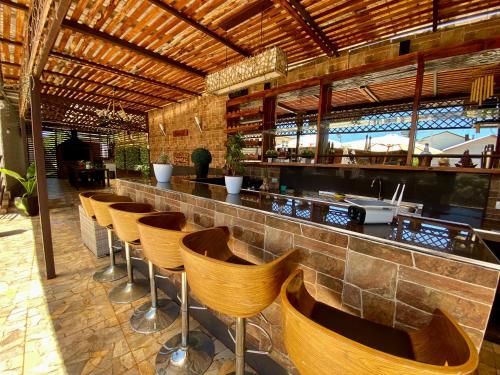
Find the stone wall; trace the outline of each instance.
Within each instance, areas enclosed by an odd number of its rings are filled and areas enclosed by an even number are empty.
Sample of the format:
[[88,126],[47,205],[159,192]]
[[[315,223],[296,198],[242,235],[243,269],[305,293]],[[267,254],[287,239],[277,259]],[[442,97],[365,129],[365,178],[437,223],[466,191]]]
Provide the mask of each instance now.
[[[209,149],[213,158],[211,168],[221,168],[224,164],[225,143],[226,135],[223,131],[225,127],[226,96],[203,96],[187,101],[166,107],[163,109],[149,112],[149,128],[150,158],[153,163],[163,151],[173,158],[175,153],[186,153],[190,156],[192,151],[198,147],[205,147]],[[187,130],[188,134],[184,136],[174,136],[174,131]],[[202,133],[198,128],[195,122],[194,116],[200,117]],[[160,122],[164,126],[166,137],[162,133],[159,126]]]
[[[23,175],[26,173],[27,161],[25,158],[25,154],[23,151],[25,146],[20,132],[19,115],[17,110],[4,101],[0,101],[0,155],[2,155],[0,166],[13,170]],[[22,191],[20,184],[11,177],[7,177],[7,189],[15,195]]]
[[[190,231],[215,226],[228,226],[231,233],[231,247],[237,255],[255,263],[270,261],[291,248],[299,249],[300,256],[300,267],[304,270],[307,289],[318,300],[345,311],[379,323],[407,330],[420,328],[428,324],[436,307],[449,312],[467,332],[477,347],[481,346],[498,282],[499,272],[481,267],[383,244],[322,227],[311,225],[259,211],[235,206],[182,193],[162,190],[141,184],[118,180],[117,188],[119,193],[128,195],[138,202],[147,202],[154,205],[156,209],[181,211],[187,216]],[[258,317],[251,319],[270,332],[274,346],[271,357],[293,373],[293,366],[286,355],[281,325],[280,306],[277,300],[263,312],[267,322]],[[264,349],[267,345],[266,338],[249,326],[247,338],[252,345]],[[215,313],[226,325],[232,322],[231,318]],[[220,189],[220,187],[207,185],[211,189]]]

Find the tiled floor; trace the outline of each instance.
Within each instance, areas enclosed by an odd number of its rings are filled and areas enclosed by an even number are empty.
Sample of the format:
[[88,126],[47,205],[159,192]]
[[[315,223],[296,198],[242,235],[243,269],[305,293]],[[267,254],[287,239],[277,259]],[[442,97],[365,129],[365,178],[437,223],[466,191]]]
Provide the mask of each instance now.
[[[98,260],[81,244],[76,206],[52,208],[51,218],[57,274],[57,278],[48,281],[43,278],[43,265],[35,255],[35,243],[40,250],[39,239],[33,237],[33,228],[38,228],[38,218],[33,220],[13,214],[0,217],[0,374],[154,374],[153,364],[156,353],[167,339],[180,332],[180,320],[171,328],[156,334],[144,335],[130,331],[129,319],[135,306],[143,303],[146,298],[131,304],[113,305],[108,301],[107,292],[115,283],[100,284],[93,281],[92,275],[96,268],[107,264],[108,258]],[[213,375],[229,371],[232,365],[233,353],[218,341],[214,339],[216,357],[207,374]],[[76,194],[61,196],[52,193],[59,199],[54,206],[64,206],[75,201]],[[192,320],[190,329],[199,329],[197,322]]]
[[[172,328],[157,334],[143,335],[132,332],[128,320],[134,307],[142,303],[145,298],[133,304],[113,305],[108,301],[107,292],[114,284],[100,284],[93,281],[92,275],[96,268],[107,263],[107,259],[98,260],[81,244],[76,204],[78,200],[76,193],[54,180],[49,180],[52,202],[51,218],[56,264],[57,278],[47,281],[43,277],[43,266],[35,251],[35,245],[40,249],[39,238],[32,235],[38,232],[38,217],[32,220],[15,214],[0,215],[0,374],[154,374],[154,358],[162,343],[180,331],[179,320]],[[480,355],[481,363],[477,372],[481,375],[500,375],[500,346],[486,342]],[[216,351],[215,360],[207,375],[224,374],[232,369],[233,353],[218,341],[214,339]],[[191,321],[191,329],[200,328],[196,321]]]

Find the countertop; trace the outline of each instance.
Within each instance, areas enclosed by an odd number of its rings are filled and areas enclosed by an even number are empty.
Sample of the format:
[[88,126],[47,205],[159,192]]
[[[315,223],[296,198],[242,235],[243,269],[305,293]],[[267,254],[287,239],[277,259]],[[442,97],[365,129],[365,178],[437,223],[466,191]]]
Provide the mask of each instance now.
[[170,183],[157,183],[153,180],[120,178],[122,180],[148,186],[156,189],[182,193],[205,199],[209,199],[220,202],[259,211],[303,222],[333,229],[350,235],[362,237],[400,247],[479,265],[500,270],[500,262],[477,233],[469,225],[410,215],[398,215],[392,224],[369,224],[361,225],[353,222],[348,218],[346,205],[323,202],[309,199],[264,192],[243,190],[237,195],[229,195],[223,186],[192,181],[182,177],[174,177]]

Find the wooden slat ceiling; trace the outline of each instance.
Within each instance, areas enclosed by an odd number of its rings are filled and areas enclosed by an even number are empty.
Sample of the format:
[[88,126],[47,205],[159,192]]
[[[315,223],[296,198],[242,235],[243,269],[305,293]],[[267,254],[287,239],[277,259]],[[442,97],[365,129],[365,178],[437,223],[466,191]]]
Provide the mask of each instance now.
[[[358,0],[352,1],[342,0],[226,0],[73,0],[54,45],[42,76],[43,94],[103,104],[108,102],[116,86],[115,96],[126,109],[145,111],[183,100],[203,92],[205,75],[237,61],[266,47],[277,45],[286,51],[290,63],[324,55],[326,50],[311,33],[306,24],[328,38],[328,45],[341,49],[378,40],[402,32],[433,24],[433,0],[384,0],[378,1]],[[27,15],[27,0],[0,0],[0,51],[1,71],[5,84],[15,84],[19,78],[22,59],[22,45]],[[473,14],[500,9],[500,0],[479,1],[439,0],[438,22],[453,20]],[[311,17],[307,23],[300,22],[292,12],[297,6]],[[358,90],[352,93],[353,102],[366,100],[366,95]],[[342,94],[334,94],[334,102],[342,100]],[[284,2],[295,3],[295,7],[284,6]]]

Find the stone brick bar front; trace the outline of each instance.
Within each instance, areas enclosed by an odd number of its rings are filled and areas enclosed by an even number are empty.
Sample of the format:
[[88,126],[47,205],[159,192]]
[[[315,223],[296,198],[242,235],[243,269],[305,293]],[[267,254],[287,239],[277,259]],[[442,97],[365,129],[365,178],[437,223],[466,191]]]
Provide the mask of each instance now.
[[[308,291],[320,301],[372,321],[408,330],[428,325],[435,307],[449,312],[470,336],[479,350],[481,345],[492,306],[499,277],[500,266],[479,237],[466,227],[408,217],[393,225],[355,227],[346,220],[341,210],[324,203],[315,203],[288,197],[256,192],[244,192],[234,197],[227,195],[223,186],[204,184],[177,178],[167,185],[138,180],[117,180],[117,193],[128,195],[136,201],[151,203],[158,210],[182,211],[187,217],[189,231],[216,226],[226,226],[230,228],[232,247],[239,256],[256,263],[270,260],[291,248],[300,249],[299,265],[304,270]],[[256,317],[252,320],[263,326],[271,335],[274,347],[270,356],[282,366],[290,370],[293,366],[287,357],[283,344],[279,303],[275,301],[263,314],[265,318]],[[249,327],[249,345],[264,349],[269,344],[260,332]],[[233,322],[226,317],[214,314],[228,325]]]

